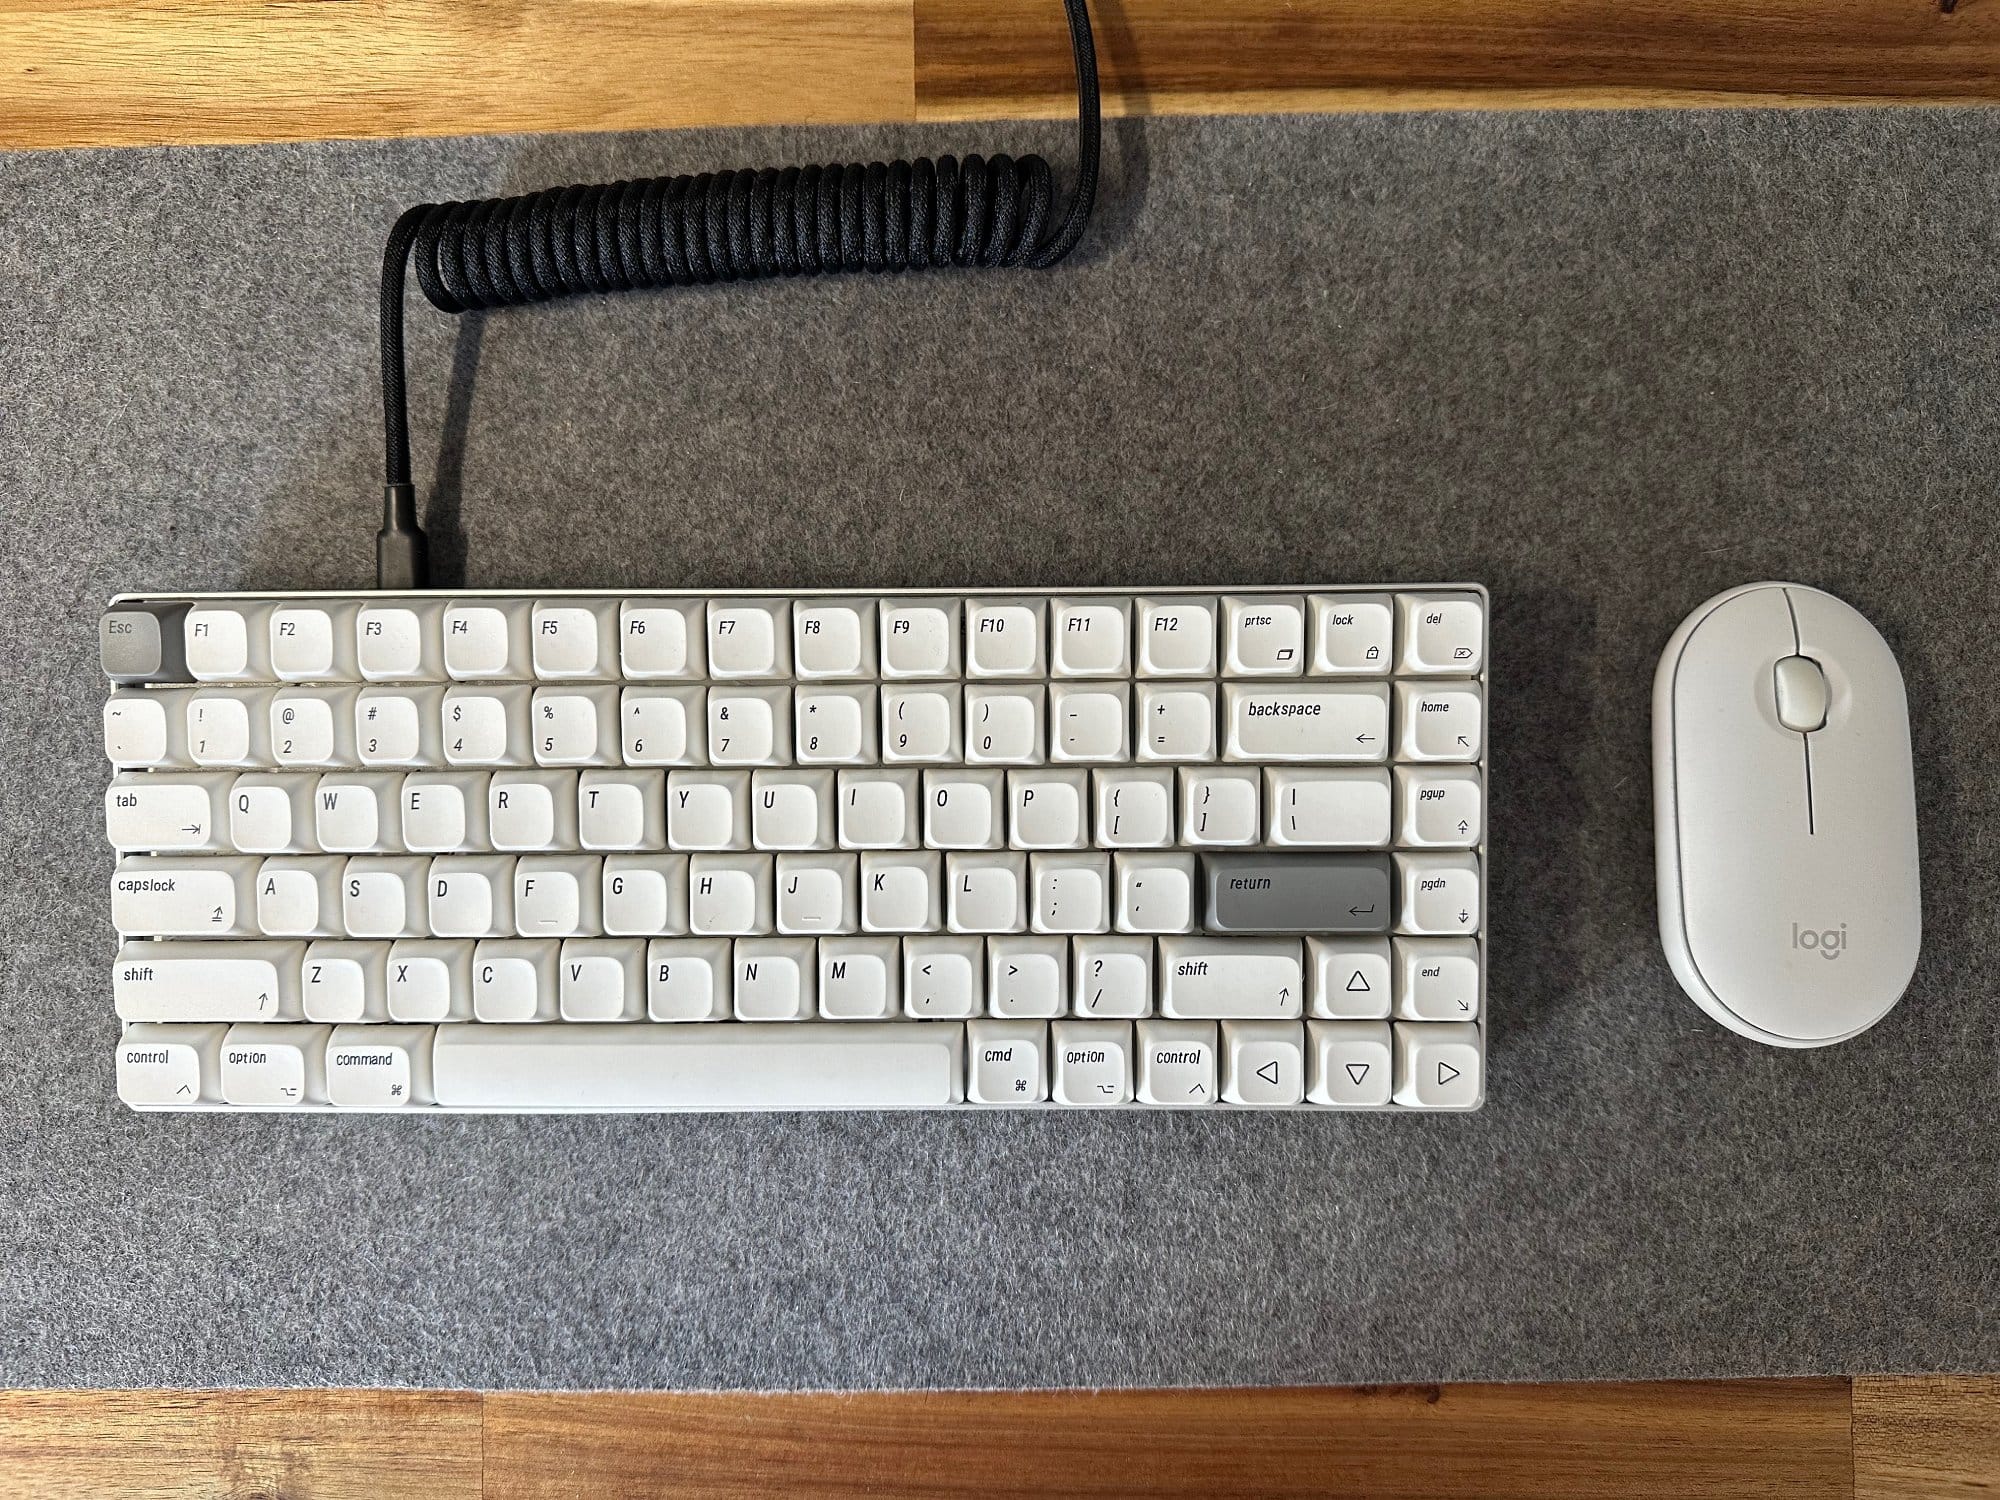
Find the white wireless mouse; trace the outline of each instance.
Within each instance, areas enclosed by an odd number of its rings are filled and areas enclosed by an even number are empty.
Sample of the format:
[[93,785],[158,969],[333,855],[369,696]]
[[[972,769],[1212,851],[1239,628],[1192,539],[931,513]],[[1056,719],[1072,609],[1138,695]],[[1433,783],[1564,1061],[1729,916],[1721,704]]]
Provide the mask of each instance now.
[[1666,956],[1683,989],[1712,1017],[1748,1038],[1783,1048],[1823,1046],[1851,1038],[1884,1017],[1906,990],[1918,958],[1921,930],[1917,829],[1907,706],[1902,677],[1887,643],[1859,612],[1822,590],[1769,581],[1732,589],[1701,604],[1677,629],[1659,662],[1654,691],[1655,821],[1660,928]]

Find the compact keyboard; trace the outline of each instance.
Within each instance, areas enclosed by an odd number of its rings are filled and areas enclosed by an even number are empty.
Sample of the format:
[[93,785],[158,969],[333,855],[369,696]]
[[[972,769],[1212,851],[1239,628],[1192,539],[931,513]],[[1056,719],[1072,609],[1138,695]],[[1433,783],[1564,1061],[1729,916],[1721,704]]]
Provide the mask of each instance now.
[[1484,1096],[1487,596],[1477,585],[1128,591],[143,595],[115,599],[101,620],[112,877],[119,1096],[137,1109],[570,1111],[1065,1106],[1473,1109]]

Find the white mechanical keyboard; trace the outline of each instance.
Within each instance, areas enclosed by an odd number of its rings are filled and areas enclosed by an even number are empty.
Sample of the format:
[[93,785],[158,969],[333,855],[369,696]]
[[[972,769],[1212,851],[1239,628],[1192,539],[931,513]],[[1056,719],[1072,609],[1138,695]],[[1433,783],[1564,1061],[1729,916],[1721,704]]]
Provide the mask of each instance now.
[[122,596],[101,617],[113,909],[119,1096],[134,1109],[593,1111],[1066,1106],[1471,1109],[1484,1095],[1487,596],[1477,585],[1431,587],[873,594],[489,593]]

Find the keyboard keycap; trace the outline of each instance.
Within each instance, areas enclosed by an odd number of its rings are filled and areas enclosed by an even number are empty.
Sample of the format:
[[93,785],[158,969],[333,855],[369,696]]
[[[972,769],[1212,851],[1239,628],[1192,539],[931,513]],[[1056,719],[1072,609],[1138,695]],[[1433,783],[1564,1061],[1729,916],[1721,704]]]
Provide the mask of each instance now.
[[1132,1102],[1132,1026],[1126,1021],[1075,1020],[1054,1022],[1051,1027],[1052,1097],[1059,1105],[1102,1107]]
[[1407,1107],[1433,1109],[1472,1109],[1482,1101],[1482,1070],[1478,1028],[1470,1023],[1433,1024],[1410,1022],[1395,1025],[1395,1101]]
[[1387,754],[1390,709],[1387,688],[1380,684],[1299,684],[1290,686],[1226,683],[1223,717],[1226,725],[1225,760],[1262,762],[1381,761]]
[[1188,1106],[1211,1104],[1217,1092],[1216,1025],[1212,1022],[1169,1020],[1143,1020],[1137,1023],[1138,1097],[1144,1104]]
[[117,1086],[120,1099],[132,1108],[184,1108],[221,1102],[220,1079],[222,1045],[228,1029],[222,1025],[171,1025],[135,1024],[127,1027],[118,1046],[116,1061]]
[[1411,673],[1472,675],[1484,669],[1484,609],[1478,596],[1470,594],[1398,594],[1399,633],[1402,643],[1401,669]]
[[120,935],[133,936],[225,938],[255,936],[255,877],[259,861],[253,858],[140,856],[120,859],[112,883],[112,921]]
[[1201,856],[1204,878],[1203,924],[1209,931],[1223,933],[1383,933],[1390,929],[1392,887],[1389,855],[1288,852],[1267,854],[1247,853],[1206,853]]
[[1161,1014],[1171,1018],[1194,1019],[1249,1018],[1296,1019],[1303,1015],[1305,986],[1299,940],[1222,938],[1191,934],[1158,939],[1158,983]]
[[301,1018],[300,966],[305,950],[304,943],[261,941],[231,943],[153,941],[125,943],[113,967],[113,990],[118,1016],[133,1022],[217,1022],[294,1020]]
[[1228,1103],[1261,1107],[1283,1107],[1299,1105],[1304,1096],[1306,1074],[1305,1029],[1299,1022],[1257,1021],[1226,1021],[1221,1024],[1223,1069],[1222,1098]]
[[161,683],[185,683],[192,680],[186,656],[185,620],[190,608],[186,603],[165,602],[154,604],[129,603],[111,607],[99,619],[100,662],[104,673],[115,685],[134,686]]
[[1316,676],[1386,675],[1393,665],[1393,604],[1389,595],[1334,595],[1312,595],[1313,643],[1312,673]]
[[122,773],[115,775],[105,797],[107,835],[113,848],[121,852],[212,852],[229,848],[227,800],[236,778],[225,771],[177,775]]
[[1387,1021],[1314,1021],[1308,1022],[1308,1097],[1316,1104],[1353,1108],[1379,1108],[1389,1104],[1392,1093],[1391,1030]]
[[253,1023],[232,1026],[223,1039],[218,1089],[224,1101],[235,1106],[284,1108],[326,1103],[325,1047],[332,1028],[326,1025]]
[[967,1064],[967,1096],[970,1102],[991,1105],[1021,1105],[1038,1103],[1048,1098],[1048,1027],[1040,1022],[1015,1020],[977,1020],[966,1026]]
[[434,1030],[427,1025],[335,1026],[327,1040],[325,1058],[327,1102],[339,1108],[386,1110],[434,1104],[431,1082],[431,1059]]

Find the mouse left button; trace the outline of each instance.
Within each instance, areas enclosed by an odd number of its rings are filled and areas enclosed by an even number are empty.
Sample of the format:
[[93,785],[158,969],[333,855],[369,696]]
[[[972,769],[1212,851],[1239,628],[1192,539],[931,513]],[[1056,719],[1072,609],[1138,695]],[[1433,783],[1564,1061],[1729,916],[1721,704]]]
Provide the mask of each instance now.
[[185,603],[124,603],[109,609],[100,617],[100,654],[103,670],[113,683],[124,686],[190,682],[186,656],[184,621],[190,607]]

